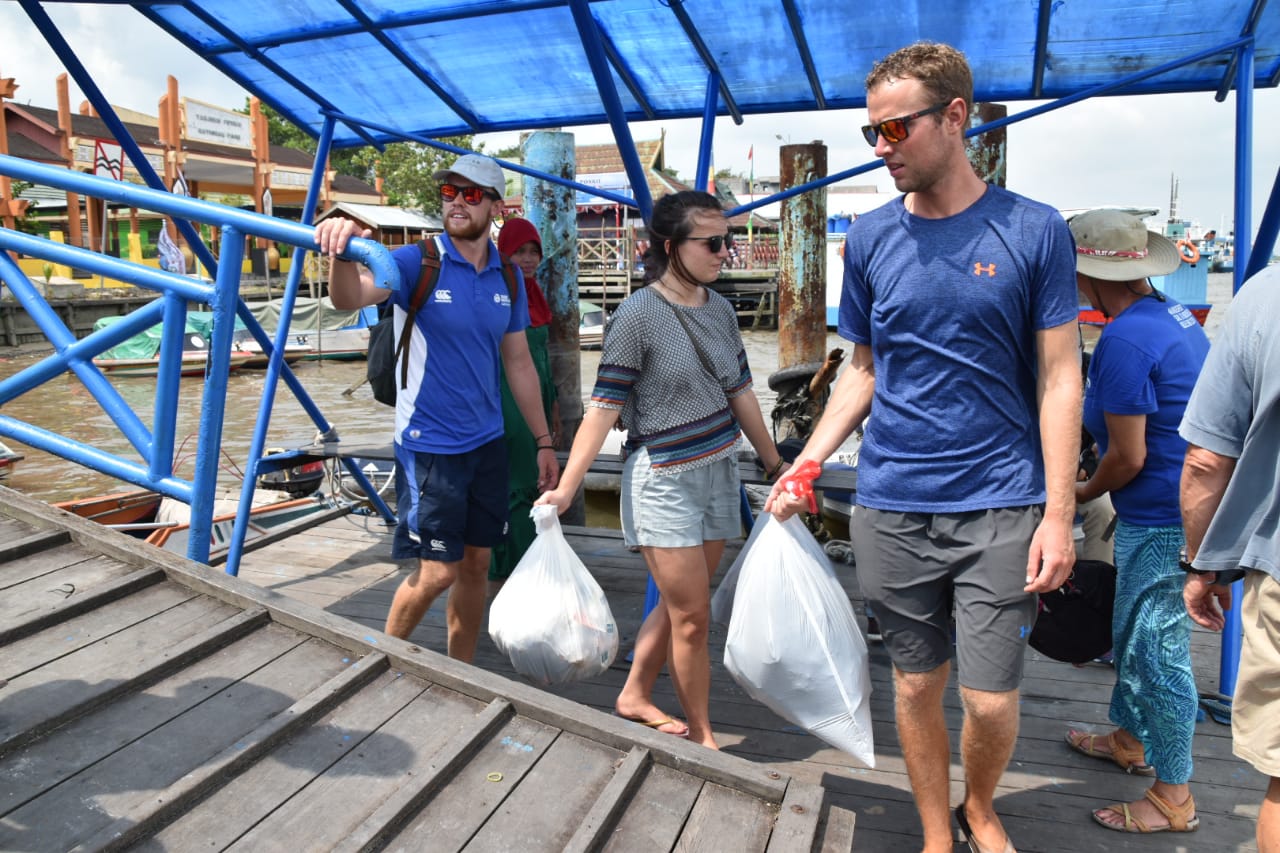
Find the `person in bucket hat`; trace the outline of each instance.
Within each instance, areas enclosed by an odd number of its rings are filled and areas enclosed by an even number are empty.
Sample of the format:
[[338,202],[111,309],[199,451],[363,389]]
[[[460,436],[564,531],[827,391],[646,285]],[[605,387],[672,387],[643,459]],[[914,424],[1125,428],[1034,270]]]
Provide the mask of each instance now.
[[1142,799],[1093,810],[1092,819],[1107,829],[1128,832],[1192,831],[1199,823],[1189,785],[1192,769],[1191,747],[1198,702],[1190,655],[1190,621],[1182,601],[1183,574],[1178,565],[1184,538],[1177,490],[1188,443],[1178,435],[1179,423],[1209,349],[1208,338],[1190,311],[1155,288],[1147,277],[1171,273],[1181,262],[1176,247],[1167,238],[1148,230],[1139,218],[1120,210],[1094,210],[1075,217],[1068,223],[1076,244],[1078,289],[1108,319],[1091,359],[1084,396],[1084,424],[1100,448],[1095,474],[1075,486],[1078,504],[1109,493],[1117,515],[1115,536],[1116,590],[1112,622],[1116,679],[1108,715],[1117,728],[1104,735],[1068,729],[1065,741],[1075,752],[1113,762],[1126,772],[1156,777]]

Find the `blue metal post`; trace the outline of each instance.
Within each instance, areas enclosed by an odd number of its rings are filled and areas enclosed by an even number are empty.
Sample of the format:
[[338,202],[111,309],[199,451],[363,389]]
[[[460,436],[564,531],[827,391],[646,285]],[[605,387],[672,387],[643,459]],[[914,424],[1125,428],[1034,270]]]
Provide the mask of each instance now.
[[1280,169],[1278,169],[1256,238],[1244,278],[1246,281],[1266,266],[1275,249],[1277,237],[1280,233]]
[[712,71],[708,76],[699,146],[697,172],[695,176],[695,190],[707,191],[711,178],[714,127],[720,91],[719,75]]
[[[1252,152],[1254,45],[1251,40],[1237,51],[1235,167],[1236,184],[1234,217],[1235,253],[1233,292],[1238,291],[1245,279],[1245,274],[1250,258],[1252,227],[1251,219],[1252,205],[1251,162]],[[1234,672],[1231,679],[1234,684]]]
[[618,94],[595,21],[591,14],[588,0],[570,0],[570,8],[596,84],[642,216],[646,223],[651,219],[653,202],[644,168],[640,161],[621,100]]

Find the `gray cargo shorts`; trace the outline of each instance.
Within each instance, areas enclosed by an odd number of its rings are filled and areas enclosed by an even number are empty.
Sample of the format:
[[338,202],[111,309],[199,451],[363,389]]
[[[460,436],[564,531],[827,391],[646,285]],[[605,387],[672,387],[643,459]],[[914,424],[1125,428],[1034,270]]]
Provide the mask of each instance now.
[[1022,675],[1025,649],[1037,614],[1037,596],[1024,592],[1027,559],[1032,538],[1044,512],[1038,505],[954,513],[909,513],[856,507],[850,521],[850,532],[861,590],[874,610],[893,664],[904,672],[929,672],[948,662],[952,653],[951,615],[954,607],[957,677],[963,687],[1001,693],[1017,688]]

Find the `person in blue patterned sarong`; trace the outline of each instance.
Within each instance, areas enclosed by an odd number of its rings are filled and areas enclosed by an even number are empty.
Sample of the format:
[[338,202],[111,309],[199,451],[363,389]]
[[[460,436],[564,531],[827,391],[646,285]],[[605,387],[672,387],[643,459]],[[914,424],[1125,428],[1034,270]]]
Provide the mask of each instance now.
[[1104,328],[1091,359],[1084,400],[1084,420],[1101,453],[1095,474],[1075,488],[1078,504],[1110,492],[1118,519],[1115,537],[1117,581],[1112,637],[1117,675],[1109,715],[1118,728],[1105,736],[1069,729],[1066,742],[1080,753],[1114,762],[1129,773],[1156,777],[1152,786],[1137,802],[1116,804],[1092,811],[1095,822],[1108,829],[1129,832],[1190,831],[1199,826],[1189,785],[1192,769],[1191,750],[1198,700],[1190,659],[1190,622],[1181,596],[1184,576],[1178,565],[1184,539],[1177,491],[1187,444],[1177,429],[1209,349],[1209,340],[1189,310],[1155,289],[1145,277],[1171,273],[1181,262],[1171,241],[1147,229],[1137,217],[1115,210],[1096,210],[1074,217],[1069,224],[1077,245],[1077,279],[1080,292],[1111,321]]

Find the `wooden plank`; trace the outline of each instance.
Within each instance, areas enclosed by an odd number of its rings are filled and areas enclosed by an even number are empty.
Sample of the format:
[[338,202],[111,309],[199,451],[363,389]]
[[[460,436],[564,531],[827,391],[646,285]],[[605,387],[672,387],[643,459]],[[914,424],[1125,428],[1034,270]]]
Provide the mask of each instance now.
[[228,685],[189,710],[6,815],[0,823],[0,849],[33,850],[64,850],[100,830],[138,803],[157,797],[159,793],[196,767],[238,743],[239,739],[285,709],[350,665],[342,663],[342,652],[327,644],[309,640],[238,681]]
[[617,820],[628,808],[634,793],[644,778],[651,764],[650,752],[640,747],[635,747],[628,754],[597,798],[573,835],[564,846],[566,853],[589,853],[602,847]]
[[51,733],[39,741],[0,759],[0,774],[4,796],[0,798],[0,813],[12,810],[172,720],[305,641],[297,632],[270,624],[259,631],[228,646],[141,691],[123,697]]
[[822,853],[851,853],[855,841],[856,813],[851,810],[829,804],[824,811],[820,833],[821,845],[815,849]]
[[561,733],[469,843],[465,849],[480,851],[518,849],[531,853],[542,851],[549,853],[562,850],[592,806],[596,793],[613,776],[615,766],[623,757],[616,751],[576,735]]
[[90,559],[102,559],[89,550],[77,544],[67,542],[48,549],[6,561],[0,561],[0,589],[5,589],[10,587]]
[[453,776],[494,733],[512,717],[513,710],[509,703],[495,698],[471,724],[461,730],[434,757],[426,772],[418,775],[391,796],[356,829],[332,847],[332,853],[354,853],[381,849],[389,838],[431,797],[446,780]]
[[[350,514],[354,507],[350,505],[342,505],[312,513],[293,523],[269,530],[261,535],[245,541],[242,546],[245,553],[258,550],[289,538],[301,531],[323,524],[333,519]],[[209,565],[216,566],[224,564],[230,551],[221,551],[210,555]]]
[[776,808],[756,798],[717,784],[708,784],[703,787],[674,849],[678,851],[732,850],[743,852],[765,849],[776,815]]
[[653,765],[633,795],[626,812],[622,814],[602,849],[606,853],[648,853],[655,850],[672,850],[703,785],[701,779],[665,766]]
[[374,739],[386,737],[377,730],[428,689],[422,682],[387,669],[375,681],[254,766],[229,781],[194,808],[136,847],[141,851],[165,851],[225,848],[348,754]]
[[268,755],[280,742],[309,725],[388,668],[385,655],[374,654],[360,661],[362,665],[349,667],[303,697],[285,711],[272,717],[219,754],[204,762],[154,797],[136,802],[113,822],[79,843],[78,848],[88,850],[114,851],[128,849],[136,841],[178,816],[227,777],[233,776]]
[[0,661],[0,677],[13,681],[22,673],[36,669],[53,660],[72,653],[198,597],[196,593],[177,584],[161,583],[145,589],[118,602],[104,611],[95,611],[80,615],[62,624],[19,639],[8,644]]
[[70,542],[70,536],[66,531],[56,530],[38,530],[24,529],[18,525],[11,525],[9,530],[0,532],[0,562],[15,561],[32,554],[57,548]]
[[810,851],[814,846],[822,811],[824,791],[821,787],[794,781],[788,785],[787,793],[779,807],[779,812],[768,841],[767,852],[772,853],[783,853],[787,851]]
[[385,850],[401,853],[416,853],[422,849],[424,838],[430,838],[432,851],[455,851],[463,849],[510,793],[558,735],[557,730],[527,718],[516,717],[509,720],[435,795],[422,809],[389,840]]
[[[434,685],[389,720],[358,750],[349,753],[237,840],[229,850],[290,852],[301,850],[327,849],[335,840],[351,833],[403,785],[412,783],[419,774],[428,772],[436,754],[459,732],[471,725],[484,706],[455,692]],[[358,786],[350,785],[352,778],[361,780]]]
[[[88,647],[14,679],[6,689],[19,691],[5,698],[5,716],[0,721],[0,756],[126,693],[135,691],[177,670],[265,624],[268,618],[264,610],[235,611],[219,603],[216,608],[181,606],[131,628],[106,641]],[[91,683],[77,677],[91,672],[98,680]]]
[[164,580],[164,573],[157,569],[135,569],[108,558],[86,561],[9,589],[0,594],[0,645],[6,644],[110,603]]

